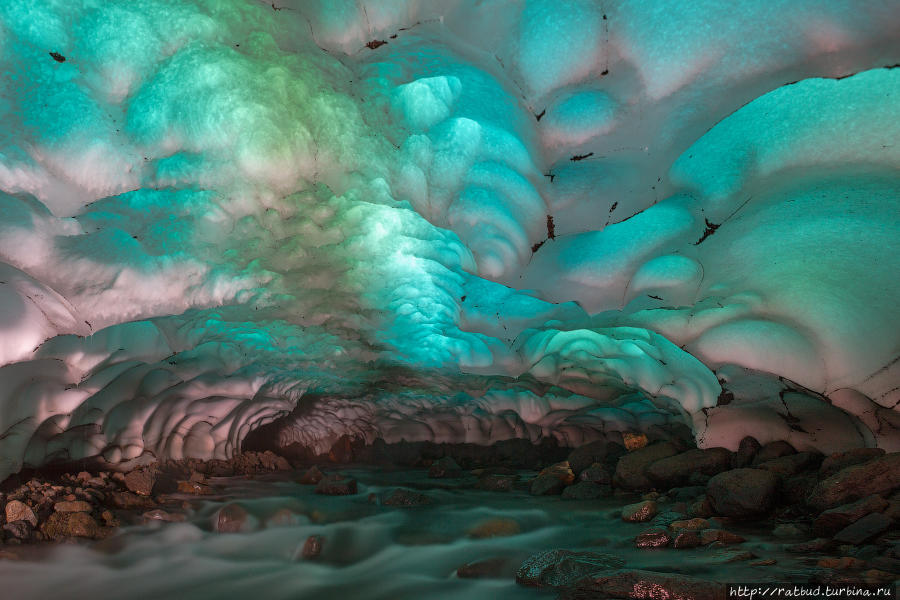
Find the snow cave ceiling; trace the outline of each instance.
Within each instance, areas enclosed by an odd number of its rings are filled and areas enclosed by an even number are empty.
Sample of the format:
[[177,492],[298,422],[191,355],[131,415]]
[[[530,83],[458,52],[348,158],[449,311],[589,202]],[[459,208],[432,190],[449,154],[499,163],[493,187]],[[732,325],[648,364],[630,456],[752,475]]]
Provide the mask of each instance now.
[[281,418],[278,441],[327,450],[340,436],[473,443],[551,436],[568,445],[655,426],[690,426],[699,445],[735,447],[745,434],[827,452],[865,445],[900,451],[900,67],[900,3],[888,0],[773,0],[766,2],[582,0],[132,0],[23,0],[0,5],[0,479],[26,466],[91,457],[122,464],[149,457],[228,457],[253,429]]

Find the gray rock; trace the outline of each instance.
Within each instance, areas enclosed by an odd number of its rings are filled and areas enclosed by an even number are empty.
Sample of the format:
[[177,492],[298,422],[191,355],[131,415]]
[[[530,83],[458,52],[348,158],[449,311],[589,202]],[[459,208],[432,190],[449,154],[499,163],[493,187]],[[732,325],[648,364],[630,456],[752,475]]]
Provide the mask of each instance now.
[[875,537],[890,528],[894,522],[890,517],[881,513],[870,513],[843,529],[834,536],[835,542],[859,545]]
[[756,439],[751,436],[746,436],[740,441],[738,449],[733,458],[733,468],[742,468],[750,466],[754,458],[761,448],[761,444]]
[[324,542],[324,537],[320,535],[312,535],[306,539],[302,548],[301,553],[302,558],[309,560],[314,559],[320,556],[322,551],[322,546]]
[[230,503],[219,509],[215,514],[213,523],[215,532],[224,533],[235,533],[241,531],[248,518],[248,513],[244,508],[237,504]]
[[612,479],[609,472],[603,464],[596,462],[580,472],[579,477],[580,480],[594,483],[604,485],[610,484]]
[[761,515],[770,511],[775,505],[778,486],[778,479],[773,473],[759,469],[744,468],[727,471],[714,476],[707,485],[707,496],[713,510],[719,514],[732,517],[741,518]]
[[857,448],[847,451],[833,454],[825,458],[819,468],[819,479],[825,479],[833,475],[839,471],[847,467],[867,462],[885,455],[885,450],[880,448]]
[[565,487],[564,481],[552,474],[543,474],[532,480],[530,487],[530,494],[538,496],[547,495],[560,495]]
[[863,517],[873,512],[882,512],[888,506],[888,502],[878,495],[872,495],[855,502],[824,511],[814,520],[813,529],[817,536],[830,536],[843,529]]
[[621,570],[613,573],[597,575],[579,581],[577,585],[560,596],[560,600],[571,600],[577,598],[628,598],[648,600],[665,599],[692,600],[726,600],[726,584],[671,573],[661,573],[639,570]]
[[454,478],[462,476],[462,469],[460,466],[452,457],[446,456],[433,462],[429,469],[428,474],[429,478]]
[[642,532],[635,538],[634,542],[636,547],[641,548],[657,548],[667,546],[671,541],[671,536],[668,530],[664,527],[653,527]]
[[887,496],[900,487],[900,451],[878,457],[863,463],[847,467],[819,482],[807,498],[807,504],[817,510],[822,511],[875,494]]
[[400,488],[395,490],[384,499],[382,504],[388,506],[399,506],[406,507],[426,505],[433,503],[433,499],[424,494]]
[[84,512],[57,512],[50,515],[48,519],[41,525],[41,530],[49,539],[56,539],[68,537],[81,537],[95,539],[101,536],[101,529],[99,524],[88,514]]
[[708,449],[695,449],[658,460],[648,465],[644,472],[649,479],[658,487],[666,489],[687,484],[692,474],[699,473],[709,476],[714,475],[730,468],[732,460],[732,453],[724,448],[710,448]]
[[796,450],[786,441],[779,440],[765,444],[759,451],[754,458],[753,463],[754,466],[766,461],[788,455],[795,454]]
[[18,500],[12,500],[6,504],[5,513],[6,522],[11,523],[17,521],[28,521],[32,527],[36,527],[38,523],[38,520],[31,508],[24,503]]
[[124,475],[124,482],[127,489],[136,494],[143,496],[149,496],[153,490],[156,478],[156,474],[148,468],[139,468]]
[[612,488],[608,485],[601,485],[588,481],[582,481],[565,488],[562,493],[561,497],[565,500],[585,500],[594,499],[602,497],[607,497],[612,495]]
[[677,454],[677,449],[671,442],[658,442],[630,452],[621,457],[617,463],[613,480],[616,486],[630,490],[645,490],[653,487],[653,483],[646,475],[645,471],[652,463]]
[[822,460],[822,455],[818,453],[808,452],[799,452],[801,453],[792,454],[773,459],[757,464],[756,468],[768,470],[781,477],[790,477],[809,469],[817,468]]
[[605,440],[600,440],[580,446],[569,454],[567,459],[574,473],[578,475],[595,463],[603,463],[607,453],[607,448],[608,442]]
[[512,559],[505,557],[494,557],[471,562],[461,566],[457,570],[457,577],[464,579],[505,578],[515,573],[515,564]]
[[22,541],[26,541],[30,540],[32,536],[33,528],[29,521],[19,520],[16,521],[8,522],[1,527],[12,538]]
[[627,522],[644,522],[648,521],[658,514],[658,507],[656,502],[651,499],[640,502],[624,506],[621,512],[621,519]]
[[340,495],[353,495],[357,493],[357,481],[351,478],[346,478],[338,474],[332,474],[321,478],[314,491],[318,494],[335,496]]
[[528,586],[547,587],[558,587],[570,584],[584,577],[618,568],[624,565],[624,561],[616,556],[591,552],[577,552],[561,549],[554,549],[537,554],[525,560],[515,575],[517,583]]

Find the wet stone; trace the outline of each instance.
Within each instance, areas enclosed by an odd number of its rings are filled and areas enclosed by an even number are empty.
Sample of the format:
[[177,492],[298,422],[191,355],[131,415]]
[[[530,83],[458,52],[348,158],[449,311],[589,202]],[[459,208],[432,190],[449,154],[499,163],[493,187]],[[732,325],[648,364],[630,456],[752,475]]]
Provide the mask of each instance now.
[[95,539],[101,536],[101,529],[98,523],[88,514],[84,512],[58,512],[52,514],[41,526],[41,530],[48,538],[55,539],[66,537],[81,537]]
[[179,480],[177,483],[177,491],[180,493],[196,495],[211,495],[213,492],[212,488],[207,484],[197,480]]
[[382,504],[386,506],[395,506],[406,507],[426,505],[433,503],[433,499],[427,495],[409,490],[400,488],[395,490],[385,497]]
[[634,542],[636,547],[641,548],[655,548],[667,546],[671,541],[671,536],[668,530],[663,527],[653,527],[642,532],[636,536]]
[[431,478],[456,478],[462,476],[462,469],[458,463],[453,458],[448,456],[439,459],[433,462],[429,468],[428,475]]
[[472,578],[478,579],[483,578],[502,578],[508,576],[513,571],[510,559],[503,557],[496,557],[471,562],[459,567],[456,572],[458,577],[463,579]]
[[324,537],[320,535],[310,535],[305,541],[301,551],[301,557],[308,560],[317,558],[321,555],[323,543],[324,543]]
[[537,554],[525,560],[516,574],[516,580],[520,585],[543,587],[556,587],[565,586],[587,576],[623,566],[625,561],[615,556],[591,552],[575,552],[563,549],[554,549]]
[[477,539],[512,536],[521,533],[521,526],[515,520],[502,518],[495,518],[479,523],[468,531],[468,536]]
[[248,518],[248,513],[244,508],[237,504],[227,504],[221,508],[215,513],[214,522],[214,530],[220,533],[235,533],[241,531]]
[[150,469],[142,468],[130,472],[124,475],[124,482],[126,487],[129,491],[142,496],[149,496],[153,489],[156,478],[154,473]]
[[694,548],[701,545],[701,538],[699,532],[691,530],[679,532],[672,541],[672,546],[679,549]]
[[27,521],[33,527],[37,526],[38,520],[31,508],[24,503],[18,500],[12,500],[6,504],[5,511],[5,516],[7,523],[18,521]]
[[351,478],[346,478],[338,474],[332,474],[323,478],[316,486],[315,493],[325,495],[339,496],[342,495],[353,495],[357,493],[357,481]]
[[611,477],[607,469],[601,463],[594,463],[579,473],[579,479],[582,481],[605,485],[611,483]]
[[876,536],[889,529],[894,523],[892,519],[882,513],[870,513],[843,529],[834,536],[834,540],[838,542],[858,545],[876,537]]
[[871,495],[856,502],[847,504],[822,512],[815,520],[813,524],[814,532],[818,535],[832,535],[866,515],[875,512],[881,512],[888,507],[888,502],[878,495]]
[[641,502],[624,506],[621,513],[622,520],[629,522],[646,522],[653,518],[658,512],[658,508],[656,502],[652,500],[646,500]]
[[319,483],[323,479],[324,475],[316,466],[312,466],[297,480],[299,484],[310,485],[314,485]]
[[612,488],[608,485],[601,485],[588,481],[581,481],[565,488],[562,493],[561,497],[565,500],[583,500],[594,499],[602,497],[609,497],[612,493]]
[[93,508],[91,504],[85,501],[64,501],[62,502],[57,502],[54,506],[54,510],[57,512],[91,512]]
[[506,492],[512,490],[518,477],[513,475],[493,474],[485,474],[479,478],[475,486],[478,489],[489,491]]
[[777,476],[771,472],[760,469],[735,469],[718,474],[712,478],[707,486],[707,495],[713,510],[719,514],[738,518],[761,515],[768,512],[774,507],[778,486]]

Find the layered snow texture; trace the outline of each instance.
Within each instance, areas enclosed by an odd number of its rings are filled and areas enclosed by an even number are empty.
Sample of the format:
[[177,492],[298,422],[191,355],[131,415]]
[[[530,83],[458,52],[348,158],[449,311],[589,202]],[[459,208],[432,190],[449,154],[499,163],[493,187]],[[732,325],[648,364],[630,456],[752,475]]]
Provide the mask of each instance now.
[[158,457],[226,457],[252,429],[291,413],[280,439],[326,449],[340,436],[487,443],[511,437],[557,436],[565,444],[680,422],[692,427],[700,445],[735,447],[743,434],[829,451],[864,445],[900,450],[900,191],[900,50],[900,7],[893,1],[666,2],[354,0],[136,0],[132,2],[24,0],[0,4],[0,420],[0,479],[24,466],[93,457],[120,464]]

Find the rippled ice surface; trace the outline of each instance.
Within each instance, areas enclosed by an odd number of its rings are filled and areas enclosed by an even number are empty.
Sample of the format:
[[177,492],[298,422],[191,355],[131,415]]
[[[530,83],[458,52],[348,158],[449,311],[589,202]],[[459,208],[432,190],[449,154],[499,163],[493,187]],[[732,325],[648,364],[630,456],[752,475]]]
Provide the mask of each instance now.
[[[512,557],[516,564],[534,552],[556,547],[607,552],[624,558],[628,567],[680,572],[723,581],[757,581],[778,575],[787,577],[798,564],[750,531],[737,530],[751,540],[741,548],[755,549],[760,556],[779,558],[779,567],[752,567],[745,563],[724,563],[728,556],[714,550],[636,550],[632,538],[647,525],[623,523],[619,518],[620,506],[637,498],[624,497],[587,501],[564,501],[557,497],[533,497],[520,490],[504,493],[466,489],[466,480],[429,480],[422,471],[391,471],[349,469],[344,472],[359,480],[359,495],[327,498],[313,493],[313,488],[282,479],[217,479],[212,482],[223,486],[225,495],[197,503],[187,522],[129,526],[112,538],[90,545],[66,545],[35,553],[26,560],[0,560],[0,581],[5,591],[0,596],[19,600],[57,598],[181,598],[223,600],[233,598],[395,599],[400,598],[458,599],[554,598],[555,593],[515,585],[513,568],[503,579],[458,579],[455,570],[467,562],[499,556]],[[250,514],[245,533],[213,533],[213,513],[226,501],[238,501]],[[381,506],[369,498],[402,486],[424,490],[436,501],[430,506],[404,508]],[[508,537],[473,539],[467,534],[474,526],[493,518],[514,519],[522,532]],[[322,555],[316,560],[303,560],[299,554],[309,535],[324,536]],[[286,509],[293,513],[285,524]]]

